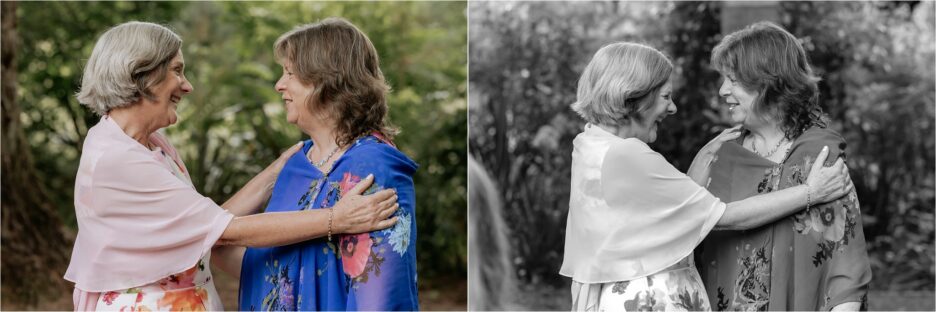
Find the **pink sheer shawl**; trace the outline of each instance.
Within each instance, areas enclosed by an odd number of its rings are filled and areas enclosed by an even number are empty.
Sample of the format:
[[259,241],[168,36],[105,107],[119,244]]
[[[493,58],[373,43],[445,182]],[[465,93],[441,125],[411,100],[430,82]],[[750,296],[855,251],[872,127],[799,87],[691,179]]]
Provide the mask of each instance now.
[[[75,186],[75,208],[79,230],[65,279],[74,282],[76,289],[87,292],[99,292],[124,289],[144,285],[191,268],[214,245],[234,216],[221,208],[210,199],[199,194],[192,185],[175,176],[161,159],[162,155],[148,149],[127,135],[111,117],[104,116],[98,124],[90,129],[84,144]],[[150,138],[188,175],[175,150],[161,134],[155,133]]]

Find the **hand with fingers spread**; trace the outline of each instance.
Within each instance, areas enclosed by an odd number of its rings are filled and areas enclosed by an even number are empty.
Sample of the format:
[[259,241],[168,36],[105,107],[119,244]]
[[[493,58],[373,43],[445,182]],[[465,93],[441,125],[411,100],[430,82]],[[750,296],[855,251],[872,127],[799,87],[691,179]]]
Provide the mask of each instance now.
[[740,125],[724,130],[717,136],[709,142],[699,151],[688,169],[687,174],[693,181],[702,186],[706,186],[708,183],[711,165],[717,160],[717,152],[725,142],[737,139],[743,132]]
[[846,167],[842,158],[838,158],[832,166],[828,167],[824,166],[829,153],[827,145],[821,151],[813,164],[807,179],[806,184],[808,188],[807,201],[812,204],[831,201],[846,195],[852,190],[854,186],[851,180]]
[[361,233],[384,229],[393,226],[397,221],[397,217],[390,218],[399,208],[398,200],[395,190],[387,189],[365,196],[361,194],[373,183],[374,179],[372,173],[351,188],[334,206],[334,228],[336,233]]
[[267,169],[271,171],[274,180],[279,173],[284,167],[289,158],[291,158],[296,152],[300,151],[303,145],[301,141],[292,146],[281,154]]
[[228,200],[222,204],[223,208],[236,216],[244,216],[258,213],[270,197],[277,178],[280,172],[291,157],[302,148],[302,142],[299,142],[289,148],[284,152],[261,172],[253,178],[246,184]]
[[723,130],[720,134],[707,143],[700,151],[700,153],[709,153],[714,154],[719,150],[723,143],[729,141],[734,140],[738,138],[743,134],[742,125],[739,125]]

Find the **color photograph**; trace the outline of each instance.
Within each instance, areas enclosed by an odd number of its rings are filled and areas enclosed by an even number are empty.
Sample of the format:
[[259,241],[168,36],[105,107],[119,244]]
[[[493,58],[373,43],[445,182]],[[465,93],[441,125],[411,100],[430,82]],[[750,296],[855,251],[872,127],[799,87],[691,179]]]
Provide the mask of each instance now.
[[467,2],[2,2],[3,45],[2,310],[466,310],[467,301],[467,141]]

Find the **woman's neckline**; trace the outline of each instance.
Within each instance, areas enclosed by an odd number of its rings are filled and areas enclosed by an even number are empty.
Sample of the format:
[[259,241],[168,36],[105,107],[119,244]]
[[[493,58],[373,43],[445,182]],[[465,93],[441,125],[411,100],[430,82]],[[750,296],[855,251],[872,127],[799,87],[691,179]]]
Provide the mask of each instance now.
[[744,141],[746,137],[751,136],[749,129],[745,134],[733,141],[738,144],[741,149],[754,156],[765,161],[769,162],[774,165],[781,165],[785,163],[789,157],[795,142],[796,142],[796,139],[789,141],[790,146],[786,150],[780,162],[776,162],[761,155],[751,150],[744,146]]
[[304,165],[310,168],[319,173],[324,177],[328,177],[335,167],[344,159],[346,155],[356,147],[361,139],[358,139],[351,143],[344,152],[341,152],[341,155],[332,162],[327,171],[323,171],[318,167],[314,165],[310,159],[306,156],[309,151],[315,144],[314,140],[309,139],[308,146],[303,148],[301,157],[302,157]]

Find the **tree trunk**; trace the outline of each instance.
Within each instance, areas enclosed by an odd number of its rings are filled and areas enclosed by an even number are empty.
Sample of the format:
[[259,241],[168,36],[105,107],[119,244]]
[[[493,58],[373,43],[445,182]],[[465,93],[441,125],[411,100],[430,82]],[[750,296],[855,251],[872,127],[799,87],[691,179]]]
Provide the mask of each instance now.
[[38,179],[28,142],[20,121],[21,110],[16,101],[16,70],[15,53],[18,46],[16,28],[16,2],[2,1],[2,8],[2,104],[0,123],[2,127],[2,140],[0,144],[2,151],[2,167],[0,195],[2,199],[2,266],[3,281],[2,288],[2,308],[36,308],[42,297],[55,298],[70,297],[69,286],[62,278],[68,261],[68,252],[71,248],[70,237],[54,207],[46,199],[51,197]]

